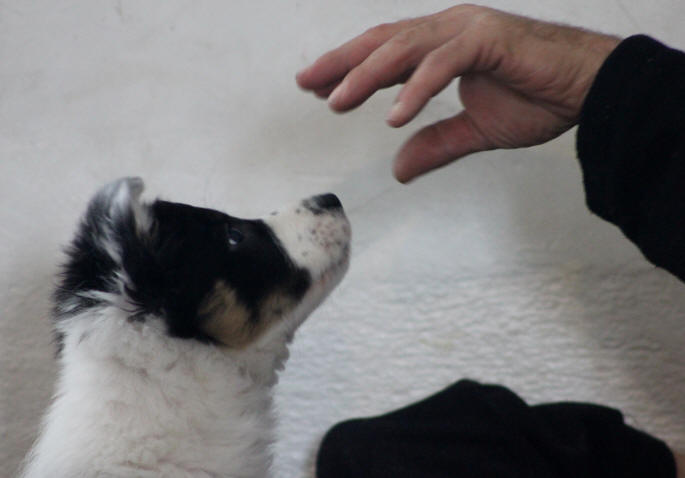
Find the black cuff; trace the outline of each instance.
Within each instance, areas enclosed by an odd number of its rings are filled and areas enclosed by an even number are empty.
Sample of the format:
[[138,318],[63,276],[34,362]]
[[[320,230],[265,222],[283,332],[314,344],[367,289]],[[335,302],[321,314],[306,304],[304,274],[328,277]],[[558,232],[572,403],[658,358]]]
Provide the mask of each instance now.
[[[623,40],[609,56],[601,67],[582,108],[577,135],[577,152],[583,166],[588,205],[592,211],[609,221],[616,222],[620,213],[616,199],[621,193],[617,189],[624,185],[615,180],[615,173],[621,167],[618,163],[630,158],[616,153],[625,150],[635,156],[638,152],[628,145],[633,142],[641,148],[652,148],[652,137],[662,137],[663,124],[672,121],[667,107],[654,116],[653,107],[660,107],[661,98],[673,91],[675,85],[683,85],[683,53],[672,49],[645,35],[636,35]],[[679,113],[682,109],[682,102],[676,102],[673,106]],[[644,125],[649,131],[637,130],[637,125]]]
[[685,178],[685,60],[685,53],[667,47],[648,37],[642,35],[627,38],[612,52],[601,68],[583,106],[577,136],[577,150],[583,173],[587,204],[594,213],[618,226],[629,239],[634,242],[652,263],[669,271],[685,281]]
[[375,418],[351,420],[337,425],[326,434],[317,457],[317,478],[445,478],[449,477],[470,478],[543,478],[621,478],[676,478],[673,455],[664,443],[624,424],[622,415],[618,411],[598,406],[582,404],[558,404],[530,407],[512,392],[500,386],[486,386],[470,381],[461,381],[439,393],[422,401],[397,411]]

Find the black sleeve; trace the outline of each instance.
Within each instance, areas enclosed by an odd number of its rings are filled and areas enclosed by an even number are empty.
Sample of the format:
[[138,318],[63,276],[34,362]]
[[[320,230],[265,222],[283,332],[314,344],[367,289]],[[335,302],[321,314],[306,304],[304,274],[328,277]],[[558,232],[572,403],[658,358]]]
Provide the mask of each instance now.
[[685,282],[685,53],[671,49],[643,35],[625,39],[604,63],[587,97],[581,115],[577,138],[577,150],[583,172],[587,203],[593,212],[618,226],[629,239],[635,243],[652,263],[669,271]]
[[336,425],[324,437],[317,459],[317,478],[588,478],[676,478],[674,456],[664,443],[625,424],[621,413],[613,409],[587,404],[562,403],[530,406],[507,388],[463,380],[422,401],[379,417],[352,420]]

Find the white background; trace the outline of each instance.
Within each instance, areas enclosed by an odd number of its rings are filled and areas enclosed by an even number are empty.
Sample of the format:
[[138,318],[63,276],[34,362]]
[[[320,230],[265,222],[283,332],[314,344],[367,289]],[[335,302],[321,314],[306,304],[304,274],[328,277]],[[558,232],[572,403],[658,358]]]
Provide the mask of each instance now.
[[[506,384],[531,402],[583,399],[623,409],[631,422],[685,449],[685,285],[649,265],[619,231],[586,211],[572,132],[544,147],[478,154],[404,187],[390,176],[391,159],[403,140],[420,126],[458,112],[459,104],[454,85],[435,99],[412,125],[393,131],[383,123],[397,89],[382,92],[356,111],[343,116],[331,114],[324,103],[296,88],[293,75],[321,53],[377,23],[433,12],[452,5],[440,0],[127,1],[0,1],[0,476],[10,475],[34,438],[39,418],[49,399],[55,374],[49,317],[50,295],[61,254],[90,195],[102,184],[123,175],[141,175],[147,183],[146,199],[156,196],[224,210],[236,216],[258,216],[294,199],[325,191],[337,192],[348,210],[355,236],[351,271],[336,293],[300,330],[276,394],[280,423],[275,466],[278,477],[309,477],[319,437],[337,420],[387,411],[423,397],[463,377]],[[493,7],[624,35],[645,32],[682,49],[685,3],[677,0],[504,0],[488,2]]]

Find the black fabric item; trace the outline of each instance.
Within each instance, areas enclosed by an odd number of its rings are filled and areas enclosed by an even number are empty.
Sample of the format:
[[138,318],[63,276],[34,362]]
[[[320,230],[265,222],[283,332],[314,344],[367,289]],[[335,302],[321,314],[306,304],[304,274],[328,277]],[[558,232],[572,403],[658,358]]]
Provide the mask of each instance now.
[[671,49],[646,36],[636,36],[624,40],[604,63],[585,101],[577,135],[577,150],[583,171],[587,204],[594,213],[618,226],[629,239],[635,243],[652,263],[667,270],[685,282],[685,53]]
[[664,443],[624,424],[621,413],[612,409],[586,404],[560,403],[531,407],[506,388],[463,380],[427,399],[394,412],[374,418],[352,420],[336,425],[324,437],[317,459],[317,478],[532,478],[676,478],[673,455]]

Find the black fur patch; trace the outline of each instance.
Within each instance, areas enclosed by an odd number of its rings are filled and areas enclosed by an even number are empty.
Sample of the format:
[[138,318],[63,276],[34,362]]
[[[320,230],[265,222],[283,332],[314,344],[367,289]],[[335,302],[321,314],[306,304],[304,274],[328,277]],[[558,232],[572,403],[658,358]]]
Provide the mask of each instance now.
[[[259,311],[260,302],[275,290],[299,300],[312,282],[308,272],[295,267],[267,225],[259,220],[245,220],[232,217],[218,211],[163,201],[145,205],[152,220],[150,230],[141,230],[130,207],[113,215],[106,197],[99,195],[91,203],[73,242],[67,250],[68,259],[55,295],[57,321],[89,308],[104,305],[108,299],[91,296],[93,291],[121,295],[121,282],[116,275],[129,278],[124,292],[131,307],[130,316],[137,320],[148,314],[158,315],[166,321],[169,334],[178,337],[212,341],[202,330],[202,318],[198,312],[200,305],[218,282],[222,281],[232,289],[242,304],[251,312]],[[228,240],[231,229],[237,229],[242,240],[236,244]],[[111,247],[116,247],[119,257],[112,257]],[[250,320],[259,321],[258,315],[253,313]]]

